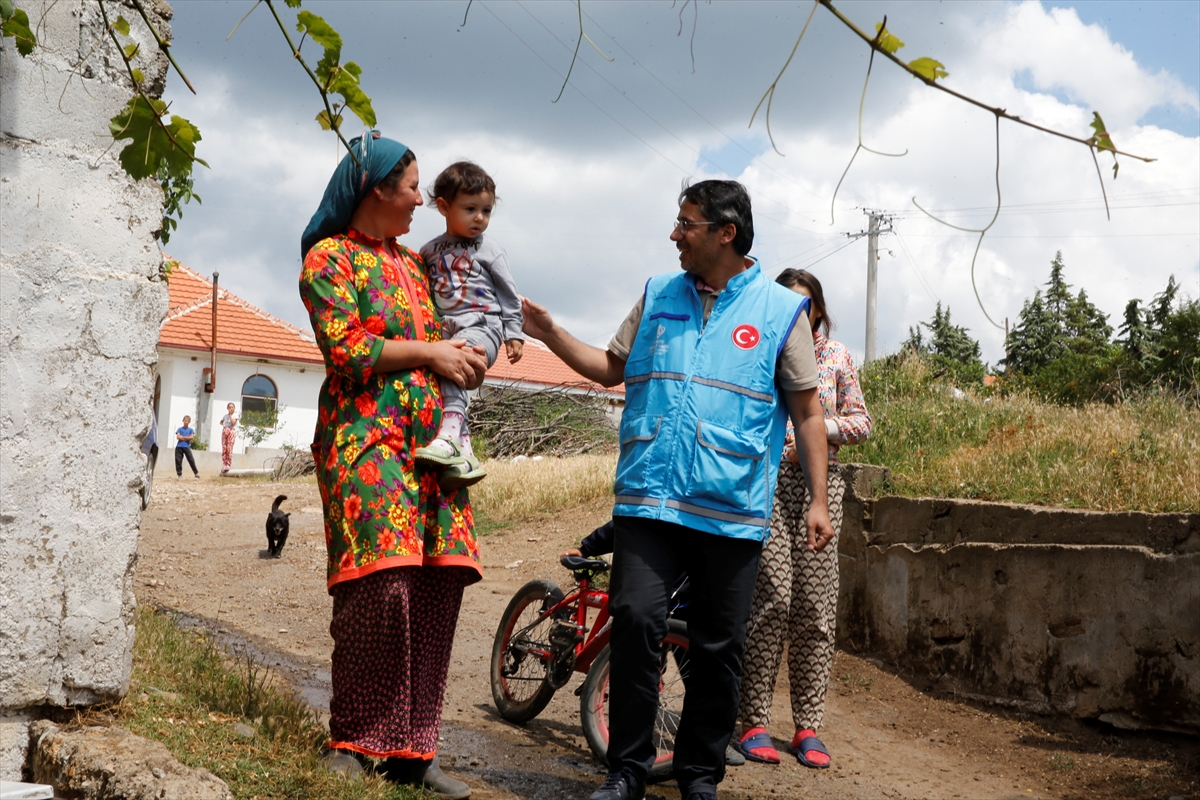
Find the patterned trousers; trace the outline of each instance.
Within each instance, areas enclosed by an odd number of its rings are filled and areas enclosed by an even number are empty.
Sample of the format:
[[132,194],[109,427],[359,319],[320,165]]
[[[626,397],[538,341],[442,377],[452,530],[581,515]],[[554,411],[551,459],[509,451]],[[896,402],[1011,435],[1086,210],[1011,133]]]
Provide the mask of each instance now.
[[449,662],[463,591],[465,570],[449,567],[406,567],[386,569],[333,585],[333,612],[330,631],[335,643],[332,658],[331,747],[355,751],[369,756],[431,759],[436,752]]
[[842,524],[845,483],[836,465],[830,465],[828,487],[830,519],[835,536],[821,552],[807,552],[806,512],[811,501],[800,465],[784,461],[781,465],[769,537],[762,552],[745,649],[739,716],[745,728],[768,727],[772,700],[785,645],[787,645],[792,711],[796,730],[819,728],[822,722],[827,685],[834,653],[839,582],[837,547]]
[[222,471],[230,471],[232,464],[232,457],[235,444],[236,434],[236,429],[231,427],[223,427],[221,439],[222,445]]

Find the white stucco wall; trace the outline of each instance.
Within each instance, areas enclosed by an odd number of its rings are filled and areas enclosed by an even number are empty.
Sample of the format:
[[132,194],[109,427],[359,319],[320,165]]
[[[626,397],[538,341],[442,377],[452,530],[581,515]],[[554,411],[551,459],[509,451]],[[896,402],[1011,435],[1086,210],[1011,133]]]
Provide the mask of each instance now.
[[[159,323],[167,307],[167,290],[158,277],[162,259],[154,237],[162,212],[162,192],[151,182],[132,183],[109,148],[108,121],[127,103],[132,89],[110,42],[93,54],[82,74],[67,82],[69,70],[93,47],[103,31],[95,2],[17,0],[37,27],[41,45],[30,58],[19,58],[10,39],[4,39],[0,56],[0,501],[0,779],[18,779],[26,742],[25,729],[41,707],[86,704],[119,697],[128,686],[133,636],[133,575],[140,518],[139,494],[143,463],[137,447],[148,425]],[[156,53],[138,15],[127,13],[143,46],[139,65],[151,81],[161,85],[164,63],[148,60]]]
[[[325,376],[323,365],[235,357],[218,354],[216,391],[209,396],[202,391],[203,369],[209,366],[210,358],[207,354],[161,347],[159,373],[162,377],[162,395],[160,400],[158,440],[163,451],[175,447],[174,431],[181,426],[183,415],[191,416],[199,438],[208,442],[209,449],[220,451],[219,425],[228,403],[233,401],[240,417],[243,407],[241,391],[245,381],[256,373],[270,378],[276,386],[281,414],[276,432],[258,446],[265,448],[297,447],[306,450],[311,443],[316,423],[319,391]],[[246,443],[239,434],[235,453],[245,452]],[[173,459],[173,455],[160,455],[160,461]]]

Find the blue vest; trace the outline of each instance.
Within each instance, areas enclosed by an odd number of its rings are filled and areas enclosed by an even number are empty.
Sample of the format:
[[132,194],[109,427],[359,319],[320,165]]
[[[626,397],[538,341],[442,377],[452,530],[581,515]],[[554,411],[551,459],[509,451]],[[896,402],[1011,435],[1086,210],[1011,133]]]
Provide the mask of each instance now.
[[659,519],[714,534],[760,541],[767,536],[788,411],[776,383],[776,361],[800,314],[808,309],[808,299],[766,278],[757,264],[732,278],[717,297],[707,324],[692,274],[659,275],[647,282],[642,319],[625,368],[626,403],[620,426],[620,455],[616,474],[614,515]]

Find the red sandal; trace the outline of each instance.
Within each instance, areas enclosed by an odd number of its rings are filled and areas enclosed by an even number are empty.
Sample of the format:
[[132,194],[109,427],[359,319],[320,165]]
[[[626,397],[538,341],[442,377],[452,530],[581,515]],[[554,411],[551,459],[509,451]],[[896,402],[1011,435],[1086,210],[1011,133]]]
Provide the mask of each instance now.
[[779,764],[781,760],[778,752],[774,746],[769,734],[763,727],[757,727],[746,731],[734,746],[749,760],[761,763],[774,764]]

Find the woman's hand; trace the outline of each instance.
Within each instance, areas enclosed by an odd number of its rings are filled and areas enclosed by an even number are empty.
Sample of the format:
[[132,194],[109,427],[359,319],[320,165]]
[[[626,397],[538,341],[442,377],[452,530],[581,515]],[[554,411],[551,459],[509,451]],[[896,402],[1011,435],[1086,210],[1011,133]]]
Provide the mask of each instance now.
[[581,549],[575,548],[565,550],[559,558],[574,556],[572,557],[582,557]]
[[461,388],[473,389],[482,384],[487,367],[485,351],[479,347],[469,347],[463,339],[430,343],[427,364],[437,374],[451,380]]

